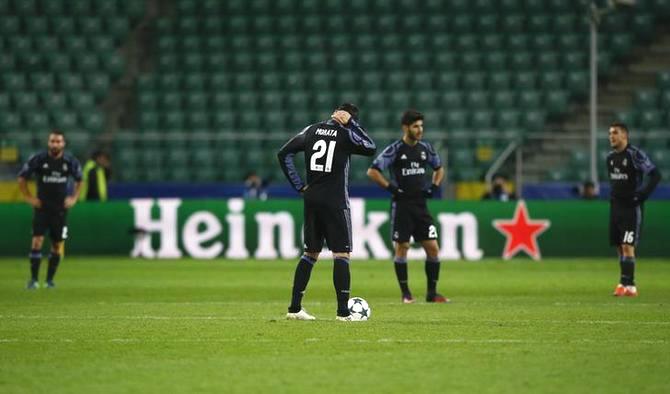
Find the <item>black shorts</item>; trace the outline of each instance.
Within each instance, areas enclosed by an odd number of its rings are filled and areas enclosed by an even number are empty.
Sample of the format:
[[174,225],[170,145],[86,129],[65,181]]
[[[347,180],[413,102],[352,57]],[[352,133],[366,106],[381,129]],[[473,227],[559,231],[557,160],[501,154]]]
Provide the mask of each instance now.
[[311,202],[305,201],[304,206],[304,232],[305,252],[316,253],[322,251],[324,244],[324,240],[331,251],[337,253],[351,252],[352,237],[350,209],[337,208]]
[[415,242],[420,242],[426,240],[438,239],[437,230],[434,224],[433,219],[424,201],[415,202],[409,201],[392,201],[391,208],[391,229],[392,241],[401,243],[408,242],[412,236]]
[[612,246],[627,245],[637,246],[639,241],[643,215],[643,210],[641,206],[635,206],[612,202],[610,206],[610,224],[609,228],[610,238],[610,243]]
[[67,226],[66,222],[67,214],[67,210],[34,209],[32,228],[32,232],[33,236],[44,236],[48,230],[50,238],[53,242],[59,242],[67,238]]

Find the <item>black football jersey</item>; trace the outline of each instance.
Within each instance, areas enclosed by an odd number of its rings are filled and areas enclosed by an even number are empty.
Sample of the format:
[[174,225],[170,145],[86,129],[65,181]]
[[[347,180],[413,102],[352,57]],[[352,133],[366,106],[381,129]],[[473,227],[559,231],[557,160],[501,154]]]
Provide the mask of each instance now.
[[[307,185],[304,195],[304,199],[344,208],[348,208],[348,183],[351,154],[370,156],[374,155],[376,148],[375,144],[360,125],[352,119],[346,127],[333,120],[329,120],[308,126],[284,145],[280,150],[278,154],[279,163],[285,175],[295,190],[300,190]],[[294,164],[294,155],[299,152],[304,152],[306,171],[306,184]]]
[[82,178],[82,171],[79,161],[72,155],[65,153],[59,158],[54,158],[45,151],[32,155],[19,172],[18,176],[28,179],[34,175],[37,183],[37,197],[42,201],[44,208],[62,208],[67,194],[69,177],[73,178],[75,181],[80,182]]
[[384,150],[373,162],[371,167],[383,172],[387,168],[390,170],[391,178],[404,192],[405,198],[423,198],[423,190],[426,189],[430,181],[426,179],[427,169],[430,166],[434,171],[442,167],[441,159],[432,146],[427,141],[420,141],[413,146],[407,144],[401,139],[387,146]]
[[620,152],[613,151],[608,154],[607,161],[608,175],[611,188],[611,199],[616,201],[627,202],[632,201],[634,195],[642,189],[644,176],[652,171],[656,168],[647,155],[640,149],[629,144],[625,149]]

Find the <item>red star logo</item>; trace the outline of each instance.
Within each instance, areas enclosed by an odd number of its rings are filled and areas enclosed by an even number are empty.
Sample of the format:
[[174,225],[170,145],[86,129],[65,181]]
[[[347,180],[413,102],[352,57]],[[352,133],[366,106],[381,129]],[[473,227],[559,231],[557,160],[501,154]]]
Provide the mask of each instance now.
[[513,219],[509,220],[494,220],[493,225],[499,232],[506,236],[506,243],[504,248],[502,257],[506,260],[510,259],[521,251],[524,251],[535,260],[540,260],[541,256],[540,249],[537,242],[537,237],[549,228],[551,223],[549,220],[531,220],[524,202],[525,201],[521,200],[517,203]]

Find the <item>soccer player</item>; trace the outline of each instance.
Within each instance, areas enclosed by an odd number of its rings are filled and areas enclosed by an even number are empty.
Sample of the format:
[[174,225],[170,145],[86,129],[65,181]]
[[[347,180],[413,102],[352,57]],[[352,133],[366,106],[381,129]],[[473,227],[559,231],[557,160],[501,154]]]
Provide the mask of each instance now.
[[[31,277],[27,285],[27,289],[35,289],[39,287],[38,276],[42,257],[41,252],[45,234],[48,230],[51,240],[51,252],[48,259],[48,268],[46,280],[46,287],[51,288],[55,287],[53,280],[60,262],[63,241],[67,236],[66,218],[68,209],[72,208],[77,201],[81,185],[82,173],[80,164],[76,158],[64,152],[66,143],[63,132],[54,129],[48,136],[48,149],[32,156],[23,166],[18,175],[18,182],[19,188],[26,202],[34,208],[32,228],[32,242],[30,256],[30,265]],[[37,185],[37,197],[33,196],[28,189],[26,180],[35,174]],[[70,176],[76,181],[73,195],[67,196],[68,183]]]
[[[427,280],[426,302],[445,303],[450,301],[436,291],[440,271],[439,250],[437,240],[437,231],[426,203],[426,199],[435,197],[439,191],[440,184],[444,175],[440,157],[429,143],[422,140],[424,129],[424,115],[416,110],[408,110],[402,115],[401,122],[403,137],[389,145],[373,162],[367,173],[374,182],[392,194],[391,212],[392,240],[395,246],[394,265],[397,278],[402,294],[402,302],[407,304],[415,302],[408,284],[407,255],[410,245],[410,237],[421,244],[426,254],[425,269]],[[427,188],[426,175],[428,165],[433,169],[432,181]],[[382,171],[390,169],[391,181],[385,178]]]
[[[346,103],[341,105],[334,111],[329,120],[308,126],[284,145],[278,153],[279,162],[285,175],[295,190],[303,196],[304,204],[304,253],[297,265],[294,277],[291,302],[286,317],[291,320],[315,320],[315,317],[307,313],[300,305],[313,268],[323,248],[324,240],[334,256],[333,279],[337,301],[337,310],[336,319],[342,321],[350,321],[351,317],[347,306],[350,290],[350,279],[349,262],[352,240],[350,210],[348,192],[348,182],[351,154],[373,156],[377,147],[358,122],[358,108],[352,104]],[[306,183],[302,180],[294,163],[294,155],[299,152],[304,152],[306,167]]]
[[661,174],[645,153],[640,149],[629,144],[629,130],[624,123],[613,123],[609,128],[609,139],[612,150],[608,155],[606,161],[611,189],[610,196],[610,244],[617,248],[620,264],[620,282],[616,287],[613,295],[618,297],[623,296],[636,297],[638,293],[634,280],[635,266],[635,247],[639,243],[644,201],[651,195],[661,178]]

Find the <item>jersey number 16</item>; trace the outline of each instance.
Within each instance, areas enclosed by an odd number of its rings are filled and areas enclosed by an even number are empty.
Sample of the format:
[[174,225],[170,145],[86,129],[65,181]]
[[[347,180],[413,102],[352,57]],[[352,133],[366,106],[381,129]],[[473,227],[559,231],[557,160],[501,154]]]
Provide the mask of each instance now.
[[[334,152],[336,143],[336,141],[331,141],[327,144],[325,140],[318,140],[313,146],[313,150],[316,151],[311,157],[310,164],[310,168],[312,171],[323,172],[331,172]],[[326,156],[325,163],[325,170],[324,168],[324,164],[317,163],[317,160],[321,159],[324,156]]]

